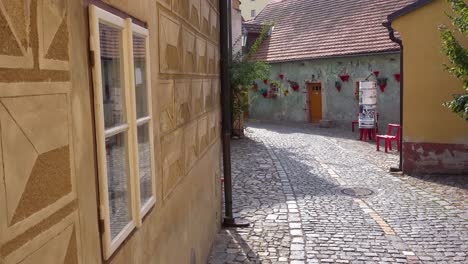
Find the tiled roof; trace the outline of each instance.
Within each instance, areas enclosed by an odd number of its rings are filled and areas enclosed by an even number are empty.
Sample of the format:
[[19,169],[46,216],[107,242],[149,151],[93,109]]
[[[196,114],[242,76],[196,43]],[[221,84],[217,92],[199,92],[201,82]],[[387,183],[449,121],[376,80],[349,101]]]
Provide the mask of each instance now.
[[243,26],[247,31],[249,33],[260,34],[262,30],[263,26],[264,25],[258,24],[253,23],[245,22],[244,21]]
[[254,20],[246,22],[245,24],[259,24],[274,23],[274,29],[272,35],[263,42],[254,59],[270,62],[276,62],[341,56],[392,51],[398,51],[399,47],[389,39],[388,32],[382,25],[388,15],[416,1],[414,0],[279,0],[270,2]]

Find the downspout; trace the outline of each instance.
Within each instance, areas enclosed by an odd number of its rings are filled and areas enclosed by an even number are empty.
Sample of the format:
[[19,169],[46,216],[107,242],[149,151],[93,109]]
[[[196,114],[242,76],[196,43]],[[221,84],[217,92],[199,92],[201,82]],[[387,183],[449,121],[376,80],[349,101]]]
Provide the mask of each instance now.
[[400,138],[400,155],[399,168],[390,168],[390,171],[396,172],[397,171],[403,171],[403,126],[404,122],[403,117],[403,109],[404,77],[404,57],[403,55],[404,49],[402,40],[395,36],[395,32],[390,20],[382,24],[388,31],[390,40],[398,44],[400,48],[400,81],[400,133],[401,131]]
[[223,227],[245,227],[249,225],[245,223],[236,222],[233,215],[232,204],[232,184],[230,144],[231,134],[231,92],[229,72],[229,66],[231,55],[230,30],[231,20],[230,22],[231,12],[231,0],[219,0],[220,38],[220,69],[221,91],[222,130],[222,136],[223,166],[225,209],[225,216],[223,222]]

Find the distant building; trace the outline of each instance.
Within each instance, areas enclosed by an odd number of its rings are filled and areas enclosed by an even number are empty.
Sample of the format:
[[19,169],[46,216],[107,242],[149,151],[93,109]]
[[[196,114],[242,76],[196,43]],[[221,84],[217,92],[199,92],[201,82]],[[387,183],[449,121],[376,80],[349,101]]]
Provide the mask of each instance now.
[[[257,92],[251,91],[250,117],[256,119],[285,120],[299,122],[319,122],[323,119],[346,123],[356,119],[359,111],[357,87],[358,82],[367,79],[377,81],[376,74],[382,84],[382,89],[378,93],[378,108],[381,130],[389,123],[399,123],[400,85],[396,77],[400,72],[400,47],[388,38],[388,31],[381,25],[388,14],[414,1],[415,0],[397,0],[393,1],[379,0],[360,0],[340,1],[340,4],[333,4],[328,0],[290,0],[286,1],[272,1],[254,20],[245,22],[243,27],[248,31],[249,45],[259,35],[263,24],[274,24],[271,36],[267,37],[253,59],[267,62],[273,67],[270,79],[280,81],[289,93],[287,97],[281,92],[269,94],[272,88],[269,83],[265,84],[260,80],[257,84]],[[265,90],[269,92],[266,99],[263,95]]]
[[246,20],[251,20],[255,18],[264,8],[267,4],[273,1],[278,1],[276,0],[244,0],[241,5],[242,17]]
[[232,38],[232,50],[233,54],[235,54],[242,51],[242,21],[241,8],[241,4],[240,0],[233,0],[231,3],[231,16]]
[[[458,117],[441,104],[452,99],[452,94],[462,93],[463,84],[445,70],[443,64],[448,63],[446,56],[441,52],[442,44],[438,28],[442,23],[450,27],[451,23],[446,14],[451,12],[449,4],[444,0],[420,0],[399,10],[389,16],[390,27],[399,32],[403,47],[403,59],[404,63],[403,76],[403,171],[409,173],[453,173],[468,174],[468,122]],[[468,40],[461,35],[458,39],[464,47],[468,48]]]

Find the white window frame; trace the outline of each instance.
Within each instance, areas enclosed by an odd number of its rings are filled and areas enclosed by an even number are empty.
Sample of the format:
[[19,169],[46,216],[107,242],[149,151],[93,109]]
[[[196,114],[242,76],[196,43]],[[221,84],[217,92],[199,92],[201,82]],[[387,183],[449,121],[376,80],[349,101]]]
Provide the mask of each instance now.
[[[149,46],[149,34],[148,30],[133,23],[129,17],[125,19],[113,14],[93,5],[89,5],[90,47],[94,54],[93,79],[97,151],[100,201],[99,210],[103,228],[102,235],[104,258],[108,260],[135,228],[141,227],[144,216],[149,212],[156,202],[155,156],[154,147],[152,107],[151,80]],[[123,73],[121,77],[121,87],[124,97],[124,113],[126,117],[126,123],[105,130],[104,119],[104,111],[102,87],[102,73],[99,26],[101,22],[121,29]],[[122,133],[127,132],[127,152],[129,176],[128,189],[130,200],[129,208],[130,221],[113,240],[111,232],[107,168],[105,138]],[[136,120],[136,105],[133,48],[133,33],[145,38],[146,66],[147,116]],[[149,134],[152,197],[142,206],[140,200],[140,186],[137,129],[141,124],[148,124]]]

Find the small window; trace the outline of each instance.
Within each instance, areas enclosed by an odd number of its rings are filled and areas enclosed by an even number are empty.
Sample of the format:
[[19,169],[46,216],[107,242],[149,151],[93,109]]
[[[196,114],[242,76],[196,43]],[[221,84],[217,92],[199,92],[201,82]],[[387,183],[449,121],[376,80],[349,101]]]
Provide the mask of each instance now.
[[102,231],[105,259],[109,258],[128,236],[134,228],[141,226],[142,219],[155,203],[155,172],[153,140],[153,123],[151,107],[151,90],[149,84],[150,77],[149,64],[149,49],[148,30],[133,23],[130,18],[124,19],[90,4],[90,43],[94,56],[95,64],[93,68],[95,114],[99,177],[100,199],[100,217],[104,227]]
[[256,10],[251,10],[251,17],[255,17],[256,15]]

